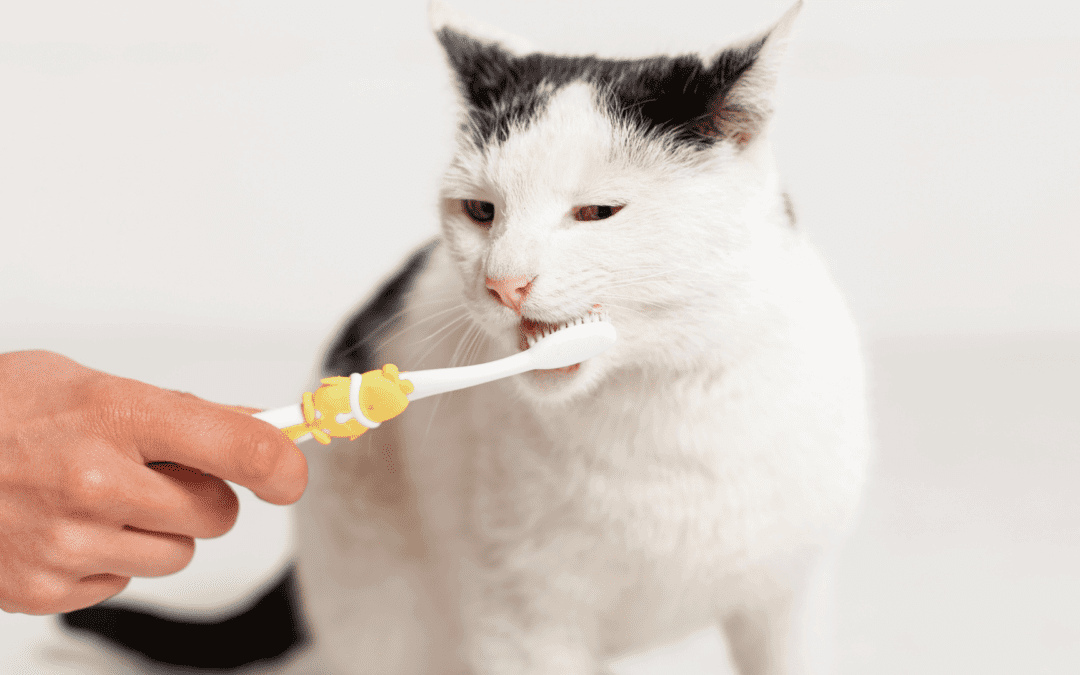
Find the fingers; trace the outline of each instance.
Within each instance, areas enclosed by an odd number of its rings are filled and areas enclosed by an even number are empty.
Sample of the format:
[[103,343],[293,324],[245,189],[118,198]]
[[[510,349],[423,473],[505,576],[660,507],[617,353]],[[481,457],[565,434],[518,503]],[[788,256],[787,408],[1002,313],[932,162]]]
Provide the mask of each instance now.
[[194,540],[186,536],[143,531],[132,528],[112,528],[90,523],[72,523],[57,529],[46,554],[47,565],[21,579],[13,580],[19,588],[4,595],[11,599],[0,606],[4,611],[40,614],[70,611],[97,603],[121,591],[132,577],[158,577],[178,572],[189,564],[195,551]]
[[[85,368],[53,353],[33,352],[0,356],[0,391],[12,393],[0,410],[0,609],[39,614],[70,610],[95,603],[121,591],[131,576],[155,576],[180,570],[192,559],[195,538],[223,535],[236,520],[239,502],[223,478],[251,487],[259,496],[282,505],[297,500],[307,484],[307,463],[294,444],[272,426],[249,416],[248,410],[219,405]],[[177,463],[149,468],[146,463],[157,461]]]
[[178,572],[189,564],[195,552],[195,543],[192,538],[181,535],[144,531],[129,527],[118,530],[101,530],[94,533],[96,545],[93,555],[72,568],[82,579],[98,574],[108,574],[120,577],[159,577]]
[[221,479],[181,465],[166,464],[136,469],[144,486],[138,498],[116,506],[112,516],[114,522],[149,531],[179,534],[194,538],[215,538],[229,531],[235,523],[239,512],[239,501],[232,489]]
[[145,531],[130,527],[116,527],[86,522],[72,522],[56,528],[45,557],[46,568],[68,576],[72,581],[99,574],[109,574],[126,577],[157,577],[174,573],[182,569],[191,561],[195,548],[194,539],[182,535]]
[[176,390],[169,390],[182,396],[191,398],[195,400],[215,406],[219,408],[236,412],[240,412],[251,415],[262,411],[262,409],[248,406],[234,405],[224,404],[199,398],[193,394]]
[[9,596],[8,600],[0,602],[0,609],[6,612],[36,615],[43,615],[74,611],[99,603],[117,594],[129,584],[130,578],[107,574],[89,575],[83,578],[78,578],[65,574],[42,573],[27,581],[16,596]]
[[299,499],[307,483],[307,466],[305,457],[289,439],[272,425],[222,405],[210,403],[191,395],[183,395],[122,378],[112,378],[112,384],[116,401],[111,422],[122,426],[142,459],[142,463],[161,461],[175,462],[248,487],[263,500],[278,504],[290,504]]
[[51,613],[68,612],[85,608],[103,601],[121,592],[130,582],[130,577],[104,573],[86,576],[78,581],[64,608]]
[[63,517],[93,521],[112,527],[132,526],[144,530],[172,533],[201,538],[217,537],[228,531],[235,522],[239,508],[237,497],[224,481],[191,468],[174,465],[163,465],[152,468],[127,461],[102,462],[92,449],[87,449],[79,457],[65,465],[56,492],[54,507]]
[[185,412],[186,420],[147,430],[146,437],[157,450],[163,448],[165,439],[160,436],[167,434],[170,442],[167,448],[167,455],[152,459],[164,459],[200,469],[205,472],[249,488],[260,498],[275,504],[291,504],[300,498],[307,483],[307,463],[303,455],[288,438],[272,425],[242,413],[196,405]]

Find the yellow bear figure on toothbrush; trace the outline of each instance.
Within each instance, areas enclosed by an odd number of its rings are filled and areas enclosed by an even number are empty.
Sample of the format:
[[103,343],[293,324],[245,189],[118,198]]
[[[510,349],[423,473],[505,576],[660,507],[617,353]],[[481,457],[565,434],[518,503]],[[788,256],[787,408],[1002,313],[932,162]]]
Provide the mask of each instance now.
[[407,396],[414,391],[413,383],[400,379],[398,368],[392,364],[385,364],[381,370],[370,371],[363,374],[355,373],[348,377],[330,377],[321,379],[321,386],[314,392],[304,392],[301,405],[304,422],[281,429],[290,439],[295,441],[310,433],[320,444],[329,444],[334,437],[344,437],[353,440],[372,428],[404,411],[409,402]]

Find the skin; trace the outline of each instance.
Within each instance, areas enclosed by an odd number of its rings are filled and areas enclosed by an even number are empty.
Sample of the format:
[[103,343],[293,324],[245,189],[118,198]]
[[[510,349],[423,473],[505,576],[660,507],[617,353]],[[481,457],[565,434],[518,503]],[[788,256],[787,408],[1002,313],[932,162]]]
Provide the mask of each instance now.
[[120,592],[133,576],[160,577],[183,569],[194,556],[194,539],[218,537],[230,529],[238,517],[238,499],[223,478],[244,486],[269,503],[284,505],[298,501],[307,484],[307,461],[295,445],[270,424],[250,417],[256,409],[223,405],[86,368],[65,357],[44,350],[0,354],[0,610],[40,615],[70,611],[92,605]]

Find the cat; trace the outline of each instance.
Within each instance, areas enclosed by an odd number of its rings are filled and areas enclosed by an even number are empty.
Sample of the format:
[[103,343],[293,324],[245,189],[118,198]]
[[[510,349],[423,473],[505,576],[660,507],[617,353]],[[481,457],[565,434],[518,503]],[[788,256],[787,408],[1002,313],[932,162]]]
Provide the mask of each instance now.
[[526,52],[515,39],[472,24],[439,2],[431,6],[432,28],[445,53],[461,109],[456,149],[439,193],[441,236],[418,249],[328,345],[322,376],[345,375],[395,363],[404,371],[490,361],[524,349],[526,336],[596,312],[616,326],[619,337],[612,349],[575,367],[529,374],[412,403],[404,414],[359,438],[309,452],[310,484],[298,507],[300,528],[295,580],[312,642],[312,662],[330,672],[395,675],[596,675],[613,660],[716,625],[740,675],[776,675],[826,669],[807,598],[857,511],[870,453],[864,370],[857,330],[834,283],[799,227],[778,177],[768,138],[777,74],[800,1],[770,31],[716,53],[620,60]]
[[793,619],[818,557],[835,546],[857,509],[869,450],[863,370],[857,333],[834,284],[798,228],[779,184],[767,137],[777,70],[799,4],[767,33],[713,55],[620,60],[515,52],[511,40],[493,40],[439,4],[431,15],[456,85],[462,110],[454,154],[440,192],[441,236],[424,247],[342,331],[327,353],[324,375],[346,375],[393,362],[406,371],[494,360],[523,348],[525,336],[596,311],[604,313],[620,333],[614,348],[574,368],[534,373],[414,403],[404,415],[354,442],[336,441],[326,453],[310,453],[311,483],[301,504],[298,580],[317,649],[332,672],[450,675],[593,675],[611,659],[718,625],[740,674],[790,673],[798,656]]

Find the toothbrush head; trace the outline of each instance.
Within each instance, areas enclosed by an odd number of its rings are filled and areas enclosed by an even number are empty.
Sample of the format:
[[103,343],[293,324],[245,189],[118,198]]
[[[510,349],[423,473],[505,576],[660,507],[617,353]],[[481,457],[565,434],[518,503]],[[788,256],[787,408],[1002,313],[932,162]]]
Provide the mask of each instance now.
[[617,333],[613,325],[602,314],[591,314],[586,317],[580,318],[554,328],[542,330],[535,336],[531,335],[527,336],[529,356],[536,369],[548,370],[569,367],[596,356],[603,352],[613,345],[617,337]]

